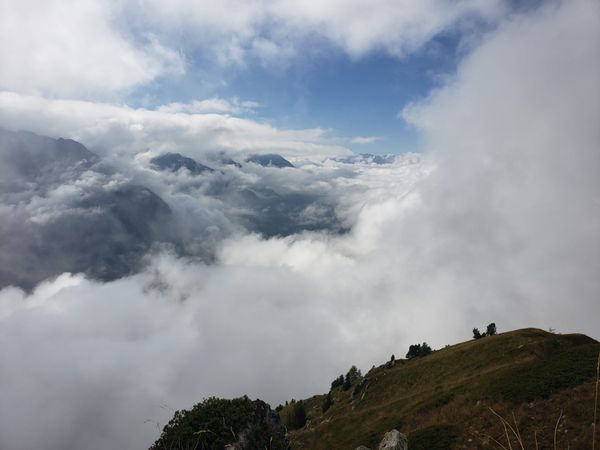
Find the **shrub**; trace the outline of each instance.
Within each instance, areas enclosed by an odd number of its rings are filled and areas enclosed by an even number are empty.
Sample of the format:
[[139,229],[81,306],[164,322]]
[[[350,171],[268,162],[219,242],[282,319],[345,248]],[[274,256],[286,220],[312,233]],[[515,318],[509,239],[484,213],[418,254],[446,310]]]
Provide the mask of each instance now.
[[288,448],[284,431],[280,424],[277,416],[266,403],[259,400],[252,401],[247,397],[230,400],[211,397],[197,404],[190,410],[176,411],[174,416],[164,428],[160,437],[152,446],[151,450],[199,448],[210,450],[221,450],[228,444],[236,442],[241,435],[251,448],[263,448],[270,445],[272,449],[284,450]]

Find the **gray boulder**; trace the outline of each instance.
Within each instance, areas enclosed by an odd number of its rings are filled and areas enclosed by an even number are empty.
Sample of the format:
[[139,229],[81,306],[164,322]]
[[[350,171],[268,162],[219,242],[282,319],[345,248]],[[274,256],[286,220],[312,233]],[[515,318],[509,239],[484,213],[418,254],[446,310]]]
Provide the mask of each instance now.
[[386,433],[383,438],[378,447],[378,450],[408,450],[408,444],[406,436],[394,429]]

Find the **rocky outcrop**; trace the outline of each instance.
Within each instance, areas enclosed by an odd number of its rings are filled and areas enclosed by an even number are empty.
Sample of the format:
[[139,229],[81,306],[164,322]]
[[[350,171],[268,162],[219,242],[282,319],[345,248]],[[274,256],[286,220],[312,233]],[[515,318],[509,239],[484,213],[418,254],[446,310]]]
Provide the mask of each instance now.
[[278,415],[264,402],[258,400],[253,403],[254,407],[253,416],[249,422],[240,431],[237,435],[237,441],[227,446],[232,450],[253,450],[269,444],[268,448],[286,450],[290,449],[288,440],[285,436],[285,431],[280,423]]
[[[408,450],[408,442],[406,436],[397,430],[394,429],[384,434],[383,438],[379,444],[376,450]],[[371,450],[371,449],[363,445],[361,445],[354,450]]]
[[408,450],[408,444],[406,436],[394,429],[386,433],[385,434],[382,440],[376,450]]

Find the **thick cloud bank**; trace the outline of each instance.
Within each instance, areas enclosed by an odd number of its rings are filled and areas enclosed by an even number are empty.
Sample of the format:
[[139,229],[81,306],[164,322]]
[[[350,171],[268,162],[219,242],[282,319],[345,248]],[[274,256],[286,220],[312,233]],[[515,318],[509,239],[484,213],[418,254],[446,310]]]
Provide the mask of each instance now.
[[[289,60],[299,58],[314,46],[310,42],[318,39],[356,58],[374,50],[383,50],[395,56],[401,56],[419,49],[431,39],[453,27],[466,29],[478,22],[495,22],[507,12],[506,0],[465,0],[458,2],[439,0],[365,0],[314,2],[245,0],[224,0],[217,2],[190,0],[163,1],[149,0],[79,0],[75,1],[1,0],[0,5],[0,52],[3,64],[0,73],[0,88],[27,94],[39,93],[80,98],[104,97],[152,82],[167,74],[176,75],[183,74],[192,55],[203,54],[211,64],[222,67],[243,67],[249,59],[271,67],[285,67]],[[222,111],[224,105],[212,102],[211,107]]]
[[[13,449],[46,448],[143,448],[154,440],[174,409],[188,406],[208,395],[234,396],[244,393],[274,402],[327,390],[330,380],[353,363],[365,369],[388,358],[391,353],[402,354],[409,344],[426,340],[436,347],[469,337],[471,328],[495,321],[501,330],[526,326],[585,332],[598,339],[600,281],[600,101],[600,11],[596,1],[579,0],[555,4],[503,24],[463,61],[455,77],[439,90],[402,111],[405,118],[422,130],[432,152],[414,162],[409,155],[391,164],[304,163],[300,169],[254,167],[249,179],[269,180],[272,187],[296,178],[296,187],[310,174],[312,185],[335,198],[336,212],[351,229],[346,233],[307,232],[268,239],[237,229],[216,245],[214,263],[209,265],[167,253],[153,256],[145,272],[108,283],[93,282],[78,275],[63,275],[40,285],[30,296],[12,287],[0,291],[0,399],[0,447]],[[112,157],[116,167],[166,197],[179,195],[182,184],[158,179],[141,163],[150,156],[137,149],[135,154],[116,151]],[[181,204],[193,209],[190,196]]]

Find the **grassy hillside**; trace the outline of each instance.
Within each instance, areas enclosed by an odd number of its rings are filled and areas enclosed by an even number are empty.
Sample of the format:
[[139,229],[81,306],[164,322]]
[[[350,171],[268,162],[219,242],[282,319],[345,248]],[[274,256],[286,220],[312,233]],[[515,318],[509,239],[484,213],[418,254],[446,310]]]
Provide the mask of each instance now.
[[[331,392],[334,403],[325,413],[321,412],[325,395],[318,395],[304,400],[308,421],[305,427],[291,433],[292,449],[354,449],[361,444],[374,448],[386,431],[395,428],[408,435],[410,450],[481,449],[502,449],[495,440],[508,448],[501,420],[492,413],[491,407],[514,426],[516,421],[526,449],[535,449],[534,434],[540,449],[553,447],[553,436],[558,417],[562,414],[557,430],[557,449],[589,450],[591,446],[595,383],[600,343],[584,335],[558,335],[535,329],[523,329],[447,347],[424,357],[398,361],[392,366],[383,365],[372,369],[363,377],[361,390],[353,396],[353,388],[345,391],[339,386]],[[289,411],[287,406],[280,413],[283,418]]]

